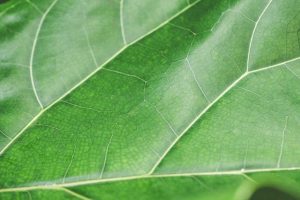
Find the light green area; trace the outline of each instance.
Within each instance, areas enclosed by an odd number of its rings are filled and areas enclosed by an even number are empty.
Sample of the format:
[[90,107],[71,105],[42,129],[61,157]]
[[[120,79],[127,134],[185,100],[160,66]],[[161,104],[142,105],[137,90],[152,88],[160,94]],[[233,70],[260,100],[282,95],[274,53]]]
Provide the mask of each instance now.
[[[26,187],[21,193],[3,193],[3,199],[23,198],[27,190],[37,191],[37,199],[52,197],[45,184],[57,184],[89,198],[100,199],[220,199],[245,198],[236,196],[246,179],[251,182],[251,178],[240,175],[249,171],[255,180],[256,173],[262,171],[295,170],[300,168],[300,134],[300,71],[299,24],[300,2],[296,0],[278,1],[257,0],[147,1],[70,1],[24,1],[0,3],[0,42],[0,132],[0,192],[11,188]],[[297,171],[269,173],[278,180],[276,173],[286,175],[298,186]],[[58,199],[69,198],[64,190],[55,190]],[[253,184],[245,188],[252,193]],[[168,175],[173,177],[149,178],[154,175],[160,177]],[[193,173],[196,177],[181,177]],[[92,184],[102,180],[108,182]],[[220,192],[210,192],[209,188]],[[88,186],[79,186],[87,182]],[[138,180],[122,180],[130,178]]]

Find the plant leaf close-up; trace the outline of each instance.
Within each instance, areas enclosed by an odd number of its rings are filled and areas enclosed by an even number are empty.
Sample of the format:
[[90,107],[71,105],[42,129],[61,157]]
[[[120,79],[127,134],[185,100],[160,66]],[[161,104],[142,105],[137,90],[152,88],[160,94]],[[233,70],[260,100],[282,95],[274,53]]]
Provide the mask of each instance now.
[[103,200],[118,199],[184,199],[222,200],[299,199],[300,193],[300,0],[71,0],[0,0],[0,199],[99,199]]

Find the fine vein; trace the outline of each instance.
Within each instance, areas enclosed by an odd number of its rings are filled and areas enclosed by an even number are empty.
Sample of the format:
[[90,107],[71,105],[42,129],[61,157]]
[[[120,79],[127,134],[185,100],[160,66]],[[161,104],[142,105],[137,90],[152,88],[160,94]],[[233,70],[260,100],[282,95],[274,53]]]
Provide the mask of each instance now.
[[0,129],[0,133],[4,136],[10,140],[12,140],[12,138],[10,137],[1,130]]
[[210,103],[210,101],[207,96],[200,84],[192,67],[188,58],[185,59],[188,65],[189,70],[190,70],[197,85],[197,86],[201,92],[208,103]]
[[92,59],[97,69],[98,65],[99,66],[97,62],[97,59],[96,59],[94,51],[91,45],[89,35],[84,25],[83,27],[84,35],[85,35],[87,42],[88,47],[91,55],[92,57]]
[[43,13],[35,3],[31,2],[31,0],[26,0],[27,3],[31,6],[38,12],[41,14],[43,14]]
[[111,142],[112,142],[113,134],[112,134],[106,147],[104,159],[102,167],[100,174],[100,179],[102,179],[103,175],[106,165],[108,153]]
[[287,127],[288,121],[288,116],[286,116],[284,128],[282,132],[282,136],[280,148],[280,151],[277,164],[277,167],[280,168],[280,166],[282,158],[284,147],[285,139],[285,135]]

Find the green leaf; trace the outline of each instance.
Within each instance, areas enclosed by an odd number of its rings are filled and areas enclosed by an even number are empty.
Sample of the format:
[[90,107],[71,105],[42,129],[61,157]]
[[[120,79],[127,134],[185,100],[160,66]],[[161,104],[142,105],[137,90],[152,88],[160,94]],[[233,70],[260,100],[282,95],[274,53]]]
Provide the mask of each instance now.
[[300,183],[299,171],[300,111],[300,0],[198,0],[194,1],[178,0],[155,1],[151,0],[77,0],[53,0],[49,1],[29,0],[10,0],[0,4],[0,199],[216,199],[252,199],[264,192],[261,186],[276,183],[276,188],[289,198],[298,198],[297,189]]

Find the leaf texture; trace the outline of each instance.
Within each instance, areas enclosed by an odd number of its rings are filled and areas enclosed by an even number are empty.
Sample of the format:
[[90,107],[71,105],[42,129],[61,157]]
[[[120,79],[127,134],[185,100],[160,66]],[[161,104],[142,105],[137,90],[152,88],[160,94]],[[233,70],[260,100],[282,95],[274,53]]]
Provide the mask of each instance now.
[[299,46],[300,4],[299,0],[255,0],[149,1],[122,0],[118,1],[60,1],[25,1],[10,1],[0,4],[0,73],[0,197],[4,199],[54,199],[160,199],[246,199],[239,193],[252,193],[254,188],[266,179],[261,177],[278,177],[291,185],[299,185],[298,171],[300,164],[299,155],[300,103],[300,50]]

